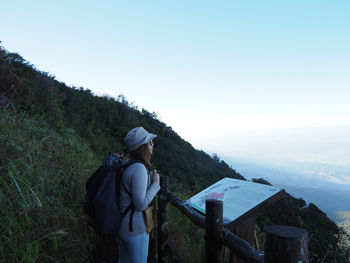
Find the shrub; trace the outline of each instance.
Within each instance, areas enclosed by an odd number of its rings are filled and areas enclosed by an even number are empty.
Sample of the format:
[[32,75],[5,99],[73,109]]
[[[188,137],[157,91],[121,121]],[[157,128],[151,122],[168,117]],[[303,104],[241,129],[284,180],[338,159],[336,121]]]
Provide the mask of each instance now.
[[0,223],[0,230],[2,234],[0,241],[0,262],[86,262],[89,254],[90,243],[81,205],[84,194],[84,184],[87,177],[96,166],[96,157],[90,149],[88,144],[77,137],[72,129],[62,129],[58,132],[52,129],[43,118],[37,116],[33,118],[4,110],[0,110]]

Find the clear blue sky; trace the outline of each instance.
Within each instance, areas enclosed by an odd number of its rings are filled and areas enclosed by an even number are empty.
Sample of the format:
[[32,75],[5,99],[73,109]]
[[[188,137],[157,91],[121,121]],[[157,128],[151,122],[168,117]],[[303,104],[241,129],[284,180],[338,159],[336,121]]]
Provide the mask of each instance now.
[[0,39],[7,50],[18,53],[40,70],[49,72],[68,85],[87,88],[99,95],[107,94],[116,97],[123,94],[138,107],[156,112],[161,119],[190,142],[195,139],[198,146],[203,147],[206,139],[240,130],[253,130],[265,128],[287,128],[317,126],[350,125],[350,1],[202,1],[34,1],[7,0],[1,2],[0,29]]

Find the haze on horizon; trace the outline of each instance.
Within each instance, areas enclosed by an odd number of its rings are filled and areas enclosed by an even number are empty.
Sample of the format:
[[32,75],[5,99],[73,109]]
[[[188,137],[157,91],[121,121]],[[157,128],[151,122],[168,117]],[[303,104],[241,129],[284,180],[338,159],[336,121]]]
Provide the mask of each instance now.
[[[329,183],[347,186],[350,191],[350,126],[335,126],[333,127],[317,127],[285,129],[270,129],[250,131],[243,131],[231,132],[217,136],[207,136],[203,142],[201,138],[191,140],[197,147],[211,153],[216,153],[224,160],[235,168],[241,164],[256,166],[265,167],[269,170],[273,167],[282,171],[289,171],[290,177],[294,177],[300,179],[302,174],[304,180],[310,181],[309,185],[317,186],[320,180],[325,182],[324,186]],[[280,178],[267,176],[275,182],[287,181],[281,174]],[[292,185],[292,179],[288,182]],[[298,174],[298,177],[292,174]]]

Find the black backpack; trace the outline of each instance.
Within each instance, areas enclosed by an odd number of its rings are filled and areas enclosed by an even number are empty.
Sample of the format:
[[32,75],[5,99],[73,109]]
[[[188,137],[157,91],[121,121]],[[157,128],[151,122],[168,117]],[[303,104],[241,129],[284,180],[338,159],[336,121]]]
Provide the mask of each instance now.
[[123,214],[120,211],[120,187],[121,189],[123,171],[130,165],[139,162],[134,160],[126,163],[115,166],[104,165],[99,167],[88,180],[86,184],[86,193],[84,205],[84,211],[88,218],[89,223],[93,228],[97,234],[104,235],[108,235],[117,236],[122,220],[129,210],[133,208],[132,202]]

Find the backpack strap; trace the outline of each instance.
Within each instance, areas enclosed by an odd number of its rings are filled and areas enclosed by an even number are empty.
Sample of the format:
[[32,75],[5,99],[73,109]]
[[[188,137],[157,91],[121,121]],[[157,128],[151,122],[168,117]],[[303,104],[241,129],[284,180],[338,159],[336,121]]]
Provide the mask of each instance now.
[[135,209],[133,205],[132,204],[131,211],[129,219],[129,231],[132,232],[133,232],[133,227],[132,225],[133,217]]

